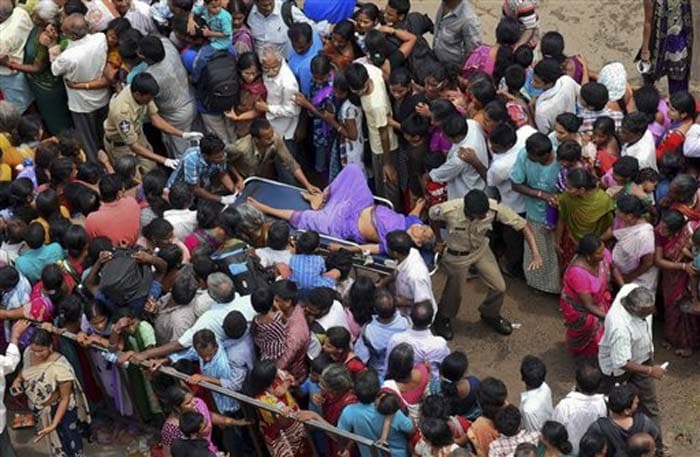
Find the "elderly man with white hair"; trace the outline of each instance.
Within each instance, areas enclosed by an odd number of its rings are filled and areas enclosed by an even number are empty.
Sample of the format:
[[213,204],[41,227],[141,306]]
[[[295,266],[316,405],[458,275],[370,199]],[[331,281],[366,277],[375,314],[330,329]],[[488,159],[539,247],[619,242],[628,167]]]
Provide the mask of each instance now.
[[24,74],[12,68],[16,64],[23,63],[25,45],[33,27],[32,21],[28,13],[22,8],[16,8],[12,0],[0,0],[0,90],[3,94],[4,98],[15,105],[21,114],[33,103],[33,95]]
[[635,284],[626,284],[619,291],[605,319],[603,338],[599,344],[598,359],[601,371],[606,376],[605,385],[610,388],[616,383],[626,382],[634,385],[638,390],[640,409],[660,426],[660,410],[657,402],[655,380],[660,380],[665,376],[666,368],[655,364],[653,359],[654,351],[652,329],[652,315],[655,310],[655,293],[646,288]]
[[194,334],[203,329],[211,330],[219,342],[227,339],[225,332],[222,325],[227,315],[233,311],[240,312],[247,322],[251,322],[256,313],[251,304],[250,295],[244,296],[237,295],[233,281],[226,274],[217,272],[209,275],[207,279],[207,287],[209,295],[214,301],[209,310],[202,314],[190,328],[176,340],[160,346],[132,355],[136,360],[141,361],[159,358],[191,347]]
[[106,82],[104,86],[93,87],[90,81],[102,79],[107,59],[107,40],[103,33],[88,34],[88,23],[82,14],[72,14],[63,20],[61,29],[64,36],[70,40],[68,47],[59,55],[52,60],[51,69],[53,75],[63,77],[65,81],[80,82],[75,88],[67,87],[68,106],[82,143],[83,148],[91,161],[96,161],[98,150],[102,147],[103,129],[103,124],[108,112],[110,97],[110,91]]
[[296,78],[286,62],[281,52],[277,47],[269,45],[260,49],[260,60],[263,72],[263,81],[267,91],[267,99],[256,102],[255,107],[258,111],[266,113],[266,117],[272,126],[274,131],[282,137],[293,156],[298,159],[298,148],[294,140],[294,135],[296,130],[301,109],[294,101],[295,94],[300,91]]

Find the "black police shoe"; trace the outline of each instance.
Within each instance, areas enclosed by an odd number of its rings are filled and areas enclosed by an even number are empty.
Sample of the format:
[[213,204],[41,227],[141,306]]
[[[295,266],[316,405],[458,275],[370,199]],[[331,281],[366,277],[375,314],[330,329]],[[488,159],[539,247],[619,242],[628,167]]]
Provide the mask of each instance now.
[[450,320],[446,318],[437,316],[433,324],[432,329],[433,334],[443,337],[446,340],[452,340],[454,336],[453,329],[452,331]]
[[499,333],[503,335],[510,335],[513,329],[511,323],[506,319],[501,316],[493,317],[486,316],[482,315],[481,320],[486,324],[495,330]]

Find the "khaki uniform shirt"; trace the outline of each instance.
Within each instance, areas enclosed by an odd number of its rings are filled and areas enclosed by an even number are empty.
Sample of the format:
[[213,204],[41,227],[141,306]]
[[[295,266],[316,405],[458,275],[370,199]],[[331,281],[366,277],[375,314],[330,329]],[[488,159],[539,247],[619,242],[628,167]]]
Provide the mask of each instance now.
[[[464,208],[463,199],[453,199],[430,208],[429,215],[432,220],[445,222],[448,233],[446,240],[447,249],[444,255],[444,259],[453,264],[472,265],[489,247],[488,233],[491,229],[494,221],[510,226],[517,230],[521,230],[526,226],[527,221],[509,208],[491,199],[489,201],[491,207],[483,219],[468,219],[464,214]],[[452,254],[448,251],[460,252],[460,255]]]
[[265,151],[259,151],[255,145],[252,135],[248,135],[227,146],[225,149],[229,166],[237,171],[244,179],[251,176],[257,176],[272,179],[276,178],[276,172],[275,165],[279,160],[283,166],[293,173],[300,167],[289,151],[281,137],[275,132],[274,139],[274,143]]
[[110,102],[108,115],[104,123],[105,138],[116,146],[133,144],[143,137],[142,122],[144,115],[150,116],[157,113],[158,109],[153,100],[146,105],[139,105],[133,97],[130,86],[127,86],[116,96]]

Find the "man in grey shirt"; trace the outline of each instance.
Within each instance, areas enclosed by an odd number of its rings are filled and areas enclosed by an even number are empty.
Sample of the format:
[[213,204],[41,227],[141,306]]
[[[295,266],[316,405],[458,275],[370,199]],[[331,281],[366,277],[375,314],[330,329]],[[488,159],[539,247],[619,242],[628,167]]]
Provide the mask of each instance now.
[[[172,125],[183,131],[189,131],[197,113],[194,95],[192,88],[188,82],[188,74],[182,63],[178,51],[168,39],[149,34],[140,42],[138,52],[148,66],[145,72],[151,74],[158,83],[160,90],[154,101],[162,117]],[[169,157],[179,158],[190,145],[188,140],[163,133],[163,141]]]
[[438,59],[447,66],[461,68],[470,52],[481,43],[481,28],[479,18],[474,11],[468,0],[443,0],[438,8],[436,15],[433,49]]

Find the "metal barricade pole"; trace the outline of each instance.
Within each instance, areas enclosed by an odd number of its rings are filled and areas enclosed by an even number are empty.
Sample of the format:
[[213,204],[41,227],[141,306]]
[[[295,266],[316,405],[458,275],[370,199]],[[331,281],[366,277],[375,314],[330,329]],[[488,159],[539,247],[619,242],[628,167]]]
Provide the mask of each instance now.
[[[353,433],[347,432],[329,424],[315,420],[304,421],[305,424],[344,439],[369,447],[373,457],[387,456],[391,455],[390,450],[384,445],[362,436]],[[281,408],[270,405],[248,396],[201,380],[198,385],[214,392],[231,397],[239,401],[260,409],[266,410],[277,415],[283,415]],[[161,366],[155,371],[177,378],[186,382],[189,376],[174,369],[175,368]],[[60,332],[54,331],[53,333],[77,342],[77,335],[67,331]],[[90,343],[89,347],[102,352],[110,352],[107,348]],[[146,361],[137,363],[140,367],[148,369],[149,365]]]

